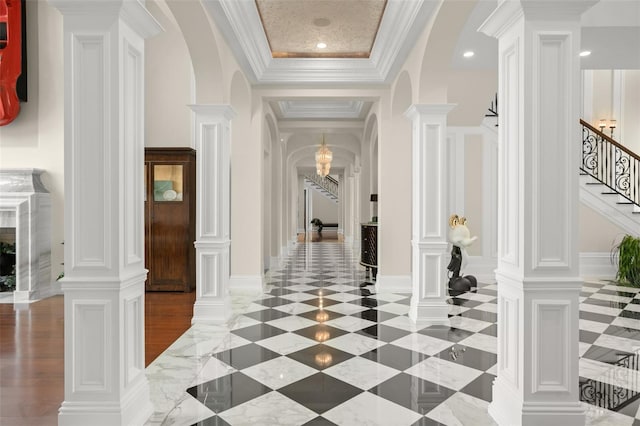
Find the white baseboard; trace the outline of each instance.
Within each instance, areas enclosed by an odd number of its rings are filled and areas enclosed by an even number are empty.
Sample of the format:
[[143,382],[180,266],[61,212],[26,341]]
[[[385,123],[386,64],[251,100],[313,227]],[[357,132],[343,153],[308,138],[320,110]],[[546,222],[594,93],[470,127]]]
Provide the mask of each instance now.
[[412,281],[410,275],[382,275],[378,273],[376,278],[376,282],[375,287],[377,293],[412,293]]
[[230,293],[240,294],[253,293],[261,293],[263,290],[263,277],[259,275],[231,275],[229,281],[229,289]]
[[614,279],[618,268],[611,261],[611,254],[608,252],[582,252],[579,256],[579,264],[580,276],[584,278],[601,278]]

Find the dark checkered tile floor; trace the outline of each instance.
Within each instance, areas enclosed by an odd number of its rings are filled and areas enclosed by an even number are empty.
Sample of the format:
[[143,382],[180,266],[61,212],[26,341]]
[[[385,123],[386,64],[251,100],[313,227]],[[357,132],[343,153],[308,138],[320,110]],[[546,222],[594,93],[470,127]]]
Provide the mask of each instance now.
[[[189,395],[215,413],[196,425],[475,425],[494,425],[486,410],[492,397],[491,388],[496,372],[497,317],[496,312],[497,285],[480,284],[477,289],[451,298],[450,326],[416,327],[407,316],[410,298],[408,294],[374,294],[374,288],[364,284],[364,274],[356,266],[357,260],[343,244],[335,243],[301,244],[284,269],[270,273],[267,293],[249,305],[245,313],[236,318],[228,338],[213,353],[205,368],[209,373],[207,379],[187,389]],[[639,361],[640,337],[640,298],[636,289],[623,288],[604,282],[586,282],[581,297],[580,322],[580,394],[588,409],[587,424],[639,425],[640,388]]]

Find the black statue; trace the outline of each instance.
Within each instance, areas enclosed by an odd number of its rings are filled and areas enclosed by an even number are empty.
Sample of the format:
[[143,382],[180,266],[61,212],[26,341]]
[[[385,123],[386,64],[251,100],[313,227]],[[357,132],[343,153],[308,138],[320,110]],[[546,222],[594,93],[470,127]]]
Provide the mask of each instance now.
[[322,234],[323,224],[321,220],[317,218],[313,218],[310,223],[313,225],[317,226],[318,230],[318,235],[321,236]]

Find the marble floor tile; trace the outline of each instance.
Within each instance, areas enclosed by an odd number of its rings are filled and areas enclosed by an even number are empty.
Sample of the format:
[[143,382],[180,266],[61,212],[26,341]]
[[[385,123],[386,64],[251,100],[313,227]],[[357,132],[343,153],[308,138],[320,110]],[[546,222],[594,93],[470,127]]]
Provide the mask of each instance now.
[[317,416],[313,411],[297,403],[277,392],[271,392],[254,399],[248,402],[234,407],[221,413],[220,416],[230,424],[234,426],[274,425],[291,426],[297,426],[303,424]]
[[490,416],[487,410],[489,404],[485,401],[463,393],[456,393],[433,410],[427,414],[427,417],[447,425],[456,426],[465,426],[469,425],[480,426],[498,426]]
[[430,357],[406,370],[405,373],[421,378],[457,391],[468,385],[472,381],[482,374],[482,371],[461,365],[453,363],[437,357]]
[[270,388],[275,390],[317,373],[317,370],[287,357],[282,356],[250,367],[243,370],[243,373]]
[[324,417],[337,425],[344,426],[362,425],[373,426],[406,425],[410,425],[419,419],[421,415],[415,412],[371,393],[365,392],[338,406],[323,414]]

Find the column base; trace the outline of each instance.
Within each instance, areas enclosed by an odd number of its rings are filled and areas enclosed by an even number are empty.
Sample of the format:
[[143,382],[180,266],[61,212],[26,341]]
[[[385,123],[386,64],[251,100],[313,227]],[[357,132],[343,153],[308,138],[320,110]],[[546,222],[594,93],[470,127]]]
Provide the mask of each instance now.
[[229,295],[221,298],[209,299],[206,297],[201,298],[196,301],[194,305],[194,314],[191,323],[222,324],[227,322],[230,318],[232,314],[231,301]]
[[492,418],[501,426],[537,426],[541,425],[550,426],[583,426],[585,422],[585,409],[581,402],[537,403],[524,403],[518,396],[517,390],[505,384],[498,378],[493,382],[493,400],[488,407],[488,411]]
[[442,299],[431,300],[425,299],[419,300],[416,296],[412,296],[409,312],[409,318],[418,325],[450,325],[449,317],[448,316],[451,306]]
[[149,391],[148,384],[145,376],[136,386],[132,386],[129,392],[123,398],[120,402],[104,402],[90,401],[86,402],[78,401],[70,402],[64,401],[59,409],[58,422],[58,426],[83,426],[87,425],[102,426],[125,425],[142,425],[153,413],[154,408],[149,399]]

